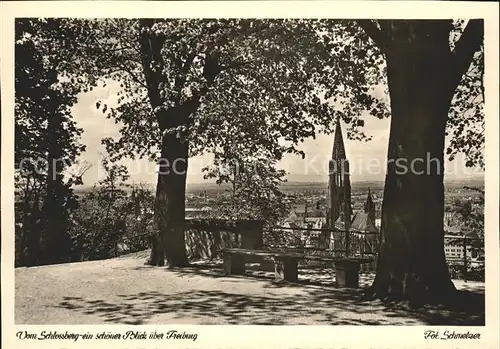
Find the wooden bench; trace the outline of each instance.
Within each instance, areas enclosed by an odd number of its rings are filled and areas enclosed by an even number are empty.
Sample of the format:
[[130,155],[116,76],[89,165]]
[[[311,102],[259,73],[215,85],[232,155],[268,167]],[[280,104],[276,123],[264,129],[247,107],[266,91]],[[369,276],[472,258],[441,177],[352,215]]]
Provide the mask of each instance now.
[[274,259],[276,279],[290,281],[294,282],[298,281],[298,262],[301,260],[315,260],[319,261],[332,262],[335,268],[335,278],[337,287],[344,287],[355,288],[359,287],[359,272],[361,264],[372,262],[374,260],[369,258],[351,257],[321,256],[294,252],[285,252],[266,250],[259,250],[235,248],[223,249],[223,265],[225,274],[230,275],[234,274],[239,275],[245,275],[245,256],[271,257]]

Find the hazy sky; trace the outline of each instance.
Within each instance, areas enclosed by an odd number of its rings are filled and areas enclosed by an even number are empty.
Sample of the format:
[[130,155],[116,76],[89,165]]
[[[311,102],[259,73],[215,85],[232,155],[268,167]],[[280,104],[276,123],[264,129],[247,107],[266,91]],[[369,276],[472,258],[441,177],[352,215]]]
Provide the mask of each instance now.
[[[87,147],[85,152],[81,155],[79,160],[89,162],[94,166],[84,175],[84,185],[92,185],[101,178],[103,171],[99,169],[99,159],[106,154],[105,149],[101,144],[101,139],[105,137],[119,137],[118,126],[96,109],[96,101],[101,100],[109,106],[115,104],[117,85],[112,83],[106,88],[98,88],[91,92],[79,95],[79,100],[73,109],[73,114],[78,123],[84,130],[81,141]],[[384,162],[386,158],[390,123],[390,119],[380,120],[370,116],[365,118],[365,132],[374,138],[368,142],[354,141],[348,140],[344,130],[344,139],[347,156],[350,162],[351,174],[351,181],[374,181],[383,180],[385,175]],[[314,139],[307,139],[300,147],[306,154],[306,159],[293,155],[287,155],[278,165],[289,172],[288,181],[327,182],[328,161],[331,155],[333,143],[333,135],[320,134]],[[131,174],[131,181],[152,183],[156,183],[156,165],[145,160],[128,160],[127,165]],[[445,179],[478,177],[484,174],[477,169],[469,169],[464,166],[465,161],[462,156],[456,160],[445,164]],[[212,156],[206,155],[190,159],[187,183],[199,183],[204,182],[201,168],[209,164]]]

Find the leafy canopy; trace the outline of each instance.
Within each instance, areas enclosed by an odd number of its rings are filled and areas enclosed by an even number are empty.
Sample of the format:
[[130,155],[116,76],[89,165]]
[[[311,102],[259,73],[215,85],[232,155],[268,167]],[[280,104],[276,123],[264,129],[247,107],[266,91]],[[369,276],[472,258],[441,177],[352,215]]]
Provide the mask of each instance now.
[[79,54],[80,72],[97,72],[102,84],[109,79],[121,81],[118,106],[109,106],[98,102],[96,106],[120,125],[121,137],[117,140],[105,139],[104,142],[115,160],[124,156],[157,158],[162,132],[174,132],[178,137],[189,140],[191,156],[210,151],[217,158],[226,158],[235,145],[249,147],[249,152],[278,160],[286,153],[301,153],[297,145],[306,138],[313,137],[320,131],[332,132],[332,120],[340,113],[363,139],[358,116],[365,109],[378,116],[384,115],[376,105],[380,105],[370,89],[373,79],[372,66],[363,63],[374,61],[373,55],[364,58],[364,53],[350,45],[349,32],[344,29],[352,24],[348,22],[311,20],[262,20],[240,19],[203,20],[191,19],[146,20],[107,20],[79,21],[89,35]]
[[[216,159],[227,159],[235,147],[248,149],[250,153],[278,160],[286,153],[302,154],[298,146],[303,140],[320,132],[333,132],[333,121],[338,114],[349,124],[348,137],[352,139],[371,139],[363,130],[363,119],[368,114],[381,118],[389,116],[389,102],[383,92],[386,88],[386,73],[384,57],[380,50],[355,21],[338,20],[218,19],[175,19],[153,20],[116,19],[81,20],[62,20],[58,27],[48,29],[61,33],[51,38],[66,50],[71,45],[71,58],[61,69],[87,83],[88,88],[97,84],[104,85],[110,80],[120,81],[118,105],[109,106],[99,102],[95,105],[120,125],[120,138],[102,140],[114,160],[124,157],[157,159],[162,135],[170,132],[189,142],[191,156],[206,153],[213,153]],[[484,121],[481,77],[483,56],[481,49],[457,90],[449,113],[448,132],[451,137],[447,153],[451,159],[459,152],[465,152],[468,166],[481,166],[484,140]],[[455,21],[450,36],[450,48],[465,26],[463,21]]]

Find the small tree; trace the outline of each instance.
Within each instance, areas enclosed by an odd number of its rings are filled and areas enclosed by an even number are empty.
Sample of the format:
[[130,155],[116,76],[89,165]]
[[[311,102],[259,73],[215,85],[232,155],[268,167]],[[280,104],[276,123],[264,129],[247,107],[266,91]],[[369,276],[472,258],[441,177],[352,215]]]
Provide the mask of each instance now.
[[217,177],[217,184],[229,184],[229,188],[226,192],[230,198],[230,202],[222,206],[217,214],[223,217],[233,219],[255,219],[264,220],[267,225],[271,226],[277,223],[289,212],[291,205],[291,198],[281,191],[281,187],[285,182],[285,171],[276,169],[275,161],[270,161],[265,159],[251,158],[242,159],[235,156],[232,160],[228,161],[224,159],[214,168],[207,168],[203,169],[208,173],[204,177],[209,178]]
[[453,211],[457,213],[460,218],[462,230],[465,233],[471,233],[474,238],[477,236],[477,240],[472,248],[478,252],[484,252],[484,190],[478,188],[468,187],[467,186],[463,188],[470,192],[472,196],[466,199],[458,199],[453,202]]
[[150,244],[151,235],[154,231],[154,217],[152,208],[154,203],[154,194],[148,186],[142,183],[137,185],[132,185],[132,192],[128,200],[128,207],[131,212],[126,217],[126,236],[125,244],[130,252],[133,252],[146,249]]
[[76,247],[74,253],[80,255],[80,259],[88,260],[109,258],[116,254],[117,243],[120,238],[126,235],[126,221],[127,217],[132,211],[132,205],[129,204],[127,189],[131,186],[126,183],[129,177],[125,166],[110,163],[107,159],[103,159],[102,164],[106,176],[88,193],[80,199],[80,207],[75,216],[71,232],[72,238]]

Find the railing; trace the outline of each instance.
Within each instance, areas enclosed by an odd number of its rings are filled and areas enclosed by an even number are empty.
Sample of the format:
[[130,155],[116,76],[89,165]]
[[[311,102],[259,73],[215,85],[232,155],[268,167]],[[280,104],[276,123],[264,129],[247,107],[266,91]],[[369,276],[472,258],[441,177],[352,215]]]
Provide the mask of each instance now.
[[[285,227],[279,226],[277,227],[270,227],[267,231],[268,235],[285,234],[286,231],[292,231],[292,239],[295,243],[292,242],[289,247],[322,250],[327,250],[337,254],[344,254],[345,256],[360,255],[371,255],[375,256],[378,252],[379,242],[379,233],[367,233],[343,230],[336,228],[317,228]],[[315,235],[311,241],[311,233],[320,233]],[[277,245],[267,244],[271,247],[280,247]]]
[[[375,271],[376,265],[376,257],[378,253],[379,245],[379,233],[360,233],[353,231],[348,231],[335,228],[318,228],[284,227],[280,227],[271,227],[264,231],[265,245],[268,248],[278,249],[288,251],[306,252],[309,254],[328,256],[345,256],[368,257],[373,258],[373,262],[365,264],[361,266],[363,272],[371,272]],[[312,264],[318,266],[326,266],[326,262],[310,261],[304,264]]]

